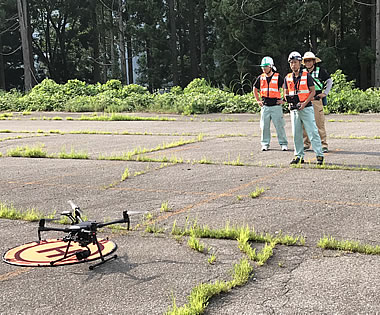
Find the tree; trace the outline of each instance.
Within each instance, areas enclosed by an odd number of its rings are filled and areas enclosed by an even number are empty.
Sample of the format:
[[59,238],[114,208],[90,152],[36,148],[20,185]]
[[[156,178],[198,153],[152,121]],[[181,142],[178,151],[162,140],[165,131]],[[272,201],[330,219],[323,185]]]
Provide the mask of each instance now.
[[20,30],[22,46],[23,55],[24,73],[24,86],[26,91],[30,90],[33,86],[37,83],[35,79],[34,62],[31,43],[32,39],[31,34],[30,21],[28,9],[26,0],[17,0],[18,14],[19,18]]
[[380,0],[377,0],[376,5],[376,41],[376,55],[375,74],[375,85],[376,87],[380,87]]

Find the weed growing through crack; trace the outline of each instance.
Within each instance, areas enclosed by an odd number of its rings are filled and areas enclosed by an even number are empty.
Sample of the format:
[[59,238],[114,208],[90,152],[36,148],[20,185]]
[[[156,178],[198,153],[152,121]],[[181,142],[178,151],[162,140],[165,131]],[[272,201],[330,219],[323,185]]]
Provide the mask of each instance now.
[[7,150],[7,156],[12,157],[19,157],[40,158],[45,158],[47,157],[47,153],[44,149],[43,151],[44,144],[40,144],[33,147],[26,146],[22,147],[18,147],[14,149],[11,149]]
[[73,147],[69,153],[67,153],[65,147],[63,147],[58,155],[58,158],[63,159],[88,159],[89,157],[87,153],[85,152],[76,152]]
[[197,239],[194,235],[190,235],[189,240],[188,238],[188,243],[189,247],[199,252],[203,253],[204,251],[204,244],[200,242],[198,238]]
[[202,283],[193,288],[188,299],[188,303],[181,307],[178,307],[175,302],[175,300],[173,297],[172,305],[166,314],[168,315],[189,314],[203,314],[207,305],[209,300],[214,296],[224,292],[225,293],[229,291],[233,288],[237,286],[241,286],[247,282],[252,275],[253,271],[253,268],[250,264],[247,259],[242,259],[239,263],[234,265],[232,273],[232,280],[228,281],[220,281],[218,280],[213,283]]
[[256,198],[260,196],[260,195],[264,193],[265,189],[261,187],[256,187],[256,190],[250,193],[249,196],[252,198]]
[[244,166],[244,162],[243,164],[240,160],[240,155],[239,155],[236,160],[230,161],[230,160],[227,162],[223,162],[224,165],[241,166]]
[[325,249],[341,250],[345,251],[363,253],[361,254],[376,255],[380,255],[380,246],[378,245],[374,246],[366,244],[361,244],[360,242],[356,241],[352,241],[348,240],[340,241],[332,237],[324,236],[324,237],[320,239],[317,245],[319,247]]
[[79,119],[79,120],[86,121],[136,121],[176,121],[176,119],[174,118],[160,117],[144,117],[125,115],[112,113],[111,115],[101,115],[99,116],[95,114],[95,115],[90,116],[82,115]]
[[164,229],[160,227],[155,224],[151,225],[153,224],[148,224],[145,229],[145,232],[150,233],[156,234],[163,233],[164,233]]
[[121,181],[125,181],[129,176],[130,175],[129,170],[129,168],[126,168],[123,173],[121,179]]
[[208,258],[208,263],[211,265],[215,263],[216,259],[216,255],[215,254],[211,254]]
[[12,206],[8,206],[4,203],[0,203],[0,218],[8,219],[13,220],[36,221],[37,221],[43,218],[53,218],[55,213],[52,214],[47,216],[40,212],[40,211],[33,209],[29,209],[25,211],[23,211],[19,210]]
[[166,212],[170,211],[170,207],[169,206],[168,201],[164,201],[164,203],[163,201],[160,208],[160,212]]
[[240,230],[240,234],[237,240],[238,240],[239,246],[238,244],[239,249],[245,253],[250,259],[257,262],[260,266],[264,264],[273,254],[273,249],[275,246],[277,242],[275,239],[270,241],[271,242],[266,242],[262,250],[257,253],[255,248],[254,250],[248,242],[250,238],[250,230],[248,226],[247,227]]
[[252,226],[250,229],[249,226],[244,227],[230,226],[228,222],[226,223],[224,228],[218,229],[210,229],[207,225],[199,226],[195,220],[191,224],[187,220],[184,228],[178,227],[176,221],[174,221],[171,232],[172,235],[177,235],[188,236],[193,235],[198,238],[203,238],[226,239],[237,240],[241,234],[241,230],[245,230],[245,234],[248,228],[249,233],[248,237],[248,241],[251,241],[263,243],[270,243],[274,241],[278,244],[291,246],[292,245],[304,245],[305,241],[304,237],[300,236],[295,237],[290,235],[285,235],[281,232],[274,236],[270,234],[266,233],[257,233]]

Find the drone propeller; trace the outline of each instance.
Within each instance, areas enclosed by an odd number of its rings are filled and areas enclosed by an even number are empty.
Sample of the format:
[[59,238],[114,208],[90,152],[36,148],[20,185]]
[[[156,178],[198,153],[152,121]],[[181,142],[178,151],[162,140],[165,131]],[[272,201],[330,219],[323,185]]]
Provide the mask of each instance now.
[[144,214],[149,212],[147,211],[128,211],[126,212],[130,215],[135,214]]
[[82,213],[80,209],[73,201],[69,200],[68,202],[71,207],[73,211],[74,215],[70,214],[66,214],[62,213],[63,215],[67,215],[68,217],[73,216],[75,223],[83,222],[82,215]]

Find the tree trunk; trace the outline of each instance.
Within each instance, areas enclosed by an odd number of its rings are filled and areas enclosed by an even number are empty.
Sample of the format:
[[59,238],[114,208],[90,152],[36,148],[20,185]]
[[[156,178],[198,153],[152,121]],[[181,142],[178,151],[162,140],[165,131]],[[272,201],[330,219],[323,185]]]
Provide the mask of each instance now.
[[148,88],[149,92],[153,93],[154,91],[154,86],[152,76],[152,70],[153,72],[152,63],[152,59],[151,52],[150,41],[148,40],[146,40],[146,50],[147,66]]
[[97,17],[97,6],[95,1],[92,11],[92,37],[93,59],[93,79],[94,83],[100,82],[100,69],[99,58],[100,54],[99,41],[99,33]]
[[127,82],[127,78],[126,57],[125,45],[124,28],[123,18],[122,14],[124,9],[124,5],[123,0],[119,0],[119,10],[118,14],[119,22],[119,48],[120,52],[121,70],[121,82],[124,84],[128,83]]
[[101,57],[100,57],[102,61],[102,70],[100,75],[101,77],[101,83],[103,83],[107,82],[107,78],[109,66],[109,59],[108,48],[110,44],[109,42],[109,38],[107,38],[107,27],[105,22],[106,20],[106,15],[104,10],[104,6],[100,6],[101,16],[101,20],[98,24],[99,28],[99,36],[101,51]]
[[[368,30],[367,28],[369,12],[368,11],[368,6],[364,5],[360,5],[360,37],[359,42],[360,40],[360,46],[361,50],[367,48],[368,40]],[[360,88],[363,89],[367,89],[368,87],[368,61],[363,58],[360,58]]]
[[170,35],[170,42],[172,65],[172,70],[173,82],[174,86],[175,86],[179,85],[178,68],[177,62],[178,56],[177,46],[176,21],[176,12],[174,8],[174,0],[168,0],[169,10]]
[[206,48],[205,27],[205,23],[204,19],[205,9],[205,0],[200,0],[199,5],[199,21],[200,41],[200,63],[201,75],[203,78],[207,77],[206,68]]
[[195,27],[194,0],[189,0],[189,6],[190,10],[188,11],[189,21],[189,35],[190,57],[190,65],[191,79],[197,78],[198,76],[198,67],[197,52],[197,48],[196,31]]
[[[372,0],[371,3],[375,9],[372,9],[371,12],[371,47],[372,51],[376,52],[376,32],[377,34],[376,27],[376,0]],[[376,60],[371,60],[371,86],[375,86],[375,66]]]
[[21,38],[22,49],[23,53],[24,75],[24,82],[25,90],[28,91],[36,84],[34,77],[34,71],[33,58],[31,46],[31,35],[29,19],[26,0],[17,0],[18,13],[19,19]]
[[[181,87],[184,88],[186,84],[185,75],[185,64],[184,59],[185,49],[184,40],[183,21],[181,18],[179,25],[177,23],[178,35],[179,51],[180,71],[179,82]],[[177,1],[177,12],[180,12],[181,9],[179,1]]]
[[116,57],[115,45],[114,28],[114,24],[113,11],[109,11],[109,20],[110,26],[109,30],[110,44],[110,48],[111,68],[111,78],[114,79],[119,78],[120,73],[120,69],[118,60]]
[[[133,60],[132,41],[132,37],[129,31],[126,36],[127,48],[127,58],[128,76],[128,82],[129,84],[133,84],[134,82],[134,75]],[[129,18],[129,15],[127,12],[127,22]]]
[[375,87],[380,87],[380,0],[377,0],[376,5],[376,55],[375,74]]
[[2,36],[0,33],[0,89],[4,90],[6,89],[5,78],[5,71],[4,64],[3,51]]

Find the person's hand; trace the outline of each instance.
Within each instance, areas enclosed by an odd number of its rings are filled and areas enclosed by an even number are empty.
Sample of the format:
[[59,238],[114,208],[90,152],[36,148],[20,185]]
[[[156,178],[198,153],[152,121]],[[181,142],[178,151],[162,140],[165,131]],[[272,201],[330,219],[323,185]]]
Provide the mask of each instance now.
[[321,99],[327,96],[326,95],[325,93],[321,93],[317,95],[321,98],[319,99]]
[[263,101],[261,100],[257,100],[257,104],[258,103],[260,107],[263,107]]
[[285,103],[282,99],[278,99],[276,103],[276,104],[281,105]]
[[300,102],[299,105],[300,105],[299,110],[302,110],[306,107],[307,103],[305,102]]

